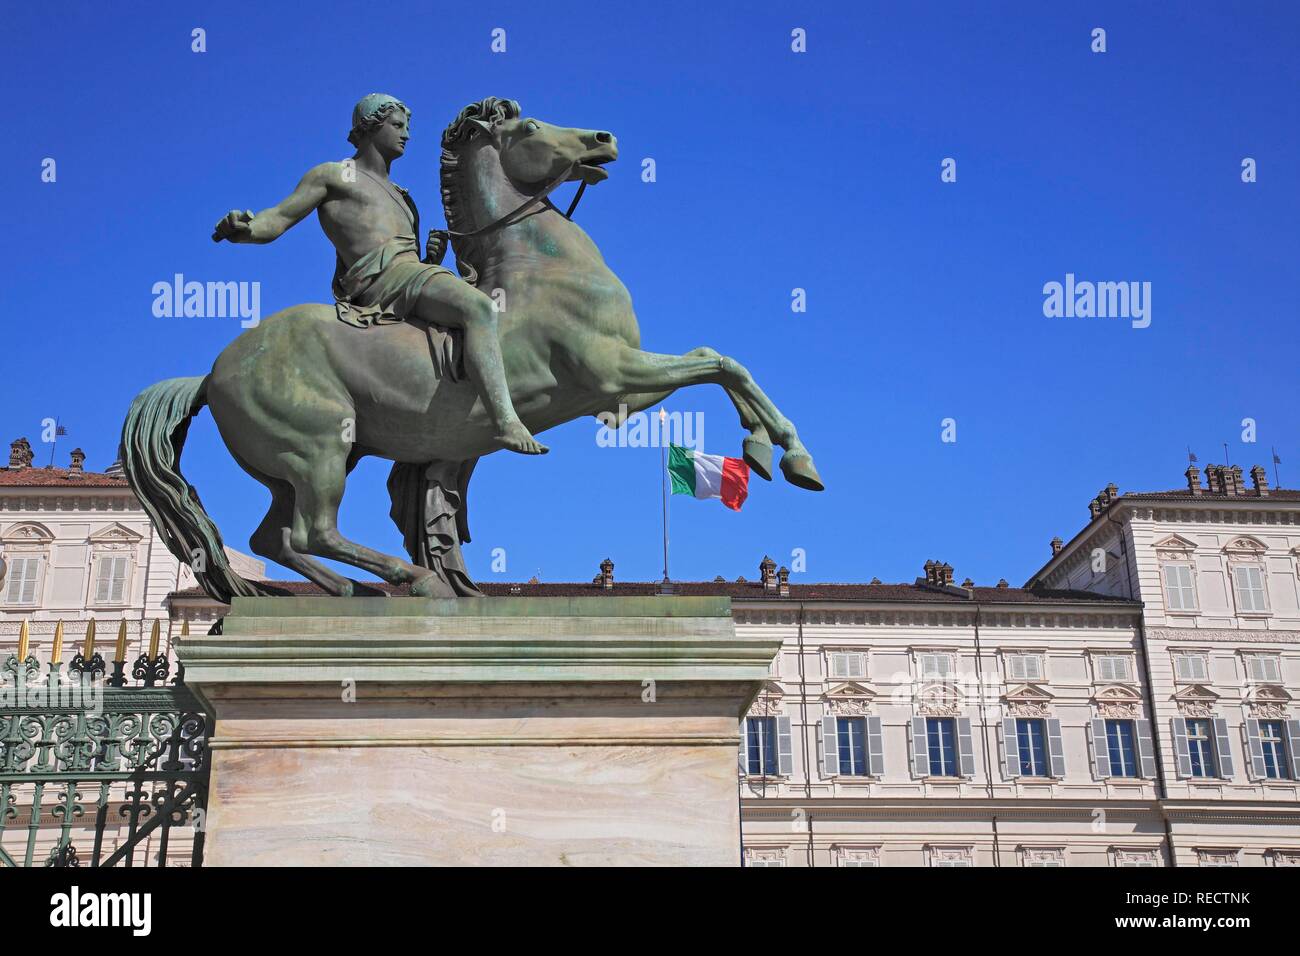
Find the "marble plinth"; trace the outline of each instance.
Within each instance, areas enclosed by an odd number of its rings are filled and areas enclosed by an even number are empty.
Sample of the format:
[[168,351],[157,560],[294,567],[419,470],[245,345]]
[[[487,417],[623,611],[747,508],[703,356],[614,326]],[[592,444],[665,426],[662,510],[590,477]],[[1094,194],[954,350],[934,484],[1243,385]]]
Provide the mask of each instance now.
[[736,760],[738,720],[758,691],[780,642],[736,635],[727,598],[645,597],[641,598],[236,598],[221,635],[190,635],[177,646],[188,684],[215,714],[205,865],[738,865],[740,858]]

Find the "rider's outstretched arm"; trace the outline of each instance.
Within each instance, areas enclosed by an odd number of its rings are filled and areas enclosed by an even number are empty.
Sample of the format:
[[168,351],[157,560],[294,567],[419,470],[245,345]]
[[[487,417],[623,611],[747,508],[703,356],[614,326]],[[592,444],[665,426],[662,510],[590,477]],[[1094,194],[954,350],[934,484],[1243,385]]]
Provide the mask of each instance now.
[[233,210],[218,222],[212,236],[213,241],[228,240],[232,242],[261,244],[271,242],[304,218],[327,198],[329,186],[339,175],[340,163],[325,163],[313,168],[302,179],[292,193],[278,204],[255,214],[250,211]]

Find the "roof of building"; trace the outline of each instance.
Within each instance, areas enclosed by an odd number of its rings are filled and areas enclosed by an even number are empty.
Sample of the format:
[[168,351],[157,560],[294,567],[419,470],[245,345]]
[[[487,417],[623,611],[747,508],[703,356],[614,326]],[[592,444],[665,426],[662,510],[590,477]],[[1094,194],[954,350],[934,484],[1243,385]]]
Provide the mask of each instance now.
[[0,467],[0,487],[64,487],[129,488],[124,477],[107,474],[52,467],[36,467],[8,468]]
[[[725,596],[737,600],[834,601],[869,603],[929,603],[939,605],[960,605],[968,603],[1053,605],[1086,603],[1099,605],[1134,606],[1137,602],[1092,592],[979,586],[970,588],[971,597],[963,596],[961,588],[943,589],[917,584],[814,583],[789,585],[789,594],[782,596],[778,590],[766,590],[760,582],[713,582],[672,582],[673,594],[685,596]],[[487,596],[571,597],[576,596],[646,596],[658,593],[659,582],[615,582],[608,590],[596,582],[477,582]],[[308,596],[323,595],[324,591],[316,585],[305,581],[265,581],[270,585],[294,595]],[[174,599],[207,599],[200,588],[191,588],[171,594]],[[404,594],[407,587],[370,582],[372,586],[392,594]]]

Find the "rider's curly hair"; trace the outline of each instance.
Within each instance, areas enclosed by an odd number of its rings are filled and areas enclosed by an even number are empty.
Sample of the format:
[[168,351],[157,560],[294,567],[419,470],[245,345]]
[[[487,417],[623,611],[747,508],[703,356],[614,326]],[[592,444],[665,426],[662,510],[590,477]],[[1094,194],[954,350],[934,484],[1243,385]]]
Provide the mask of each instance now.
[[[459,151],[475,134],[482,131],[480,123],[494,124],[521,116],[521,108],[517,101],[493,96],[465,107],[445,130],[441,140],[440,182],[445,216],[449,229],[455,231],[469,231],[471,227],[465,220],[466,213],[460,201]],[[478,254],[478,239],[460,239],[455,246],[457,266],[463,278],[472,284],[477,284],[479,274],[471,262]]]
[[[403,102],[382,94],[370,94],[359,102],[354,112],[354,124],[347,137],[349,143],[359,147],[362,137],[380,127],[391,113],[398,109],[402,110],[410,121],[411,111]],[[371,112],[367,108],[371,100],[381,104]]]

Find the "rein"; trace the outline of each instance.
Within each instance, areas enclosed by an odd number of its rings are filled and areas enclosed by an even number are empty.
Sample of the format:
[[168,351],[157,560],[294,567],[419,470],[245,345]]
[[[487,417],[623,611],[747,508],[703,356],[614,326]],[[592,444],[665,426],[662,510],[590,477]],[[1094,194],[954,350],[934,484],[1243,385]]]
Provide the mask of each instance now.
[[[481,236],[519,221],[517,217],[541,203],[557,188],[568,180],[581,163],[575,160],[563,171],[540,191],[508,214],[483,227],[467,232],[448,230],[433,230],[434,234],[442,238],[444,250],[446,242],[452,238],[466,239]],[[569,207],[563,214],[565,220],[571,220],[588,183],[584,180],[580,184]]]

